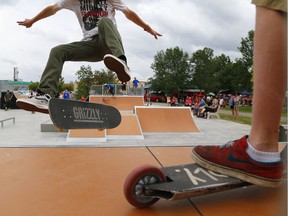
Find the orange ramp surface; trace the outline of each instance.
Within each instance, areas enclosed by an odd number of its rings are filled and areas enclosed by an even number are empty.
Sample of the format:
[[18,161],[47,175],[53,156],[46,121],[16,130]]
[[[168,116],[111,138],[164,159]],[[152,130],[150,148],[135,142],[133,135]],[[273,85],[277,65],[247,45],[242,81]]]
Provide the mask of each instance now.
[[200,132],[193,119],[190,107],[147,107],[135,107],[136,113],[138,117],[143,133],[191,133]]
[[0,149],[0,183],[1,187],[0,200],[1,215],[14,216],[29,216],[33,215],[54,216],[77,216],[81,215],[90,216],[113,216],[117,215],[122,216],[128,215],[139,216],[156,214],[160,216],[179,215],[198,215],[195,209],[186,199],[176,203],[162,201],[152,208],[141,210],[135,209],[125,200],[123,192],[123,187],[125,179],[132,169],[145,163],[153,164],[159,166],[155,159],[146,148],[77,148],[57,148],[21,149],[11,148],[9,149]]
[[199,133],[200,131],[194,122],[192,114],[190,108],[186,107],[159,107],[135,106],[135,114],[121,113],[122,119],[120,125],[116,128],[104,130],[106,133],[100,133],[96,130],[86,129],[81,130],[73,129],[75,130],[70,130],[67,137],[67,141],[83,142],[87,141],[98,142],[96,141],[105,142],[109,139],[144,139],[144,135],[147,134],[167,133],[168,134],[174,133],[189,134]]
[[120,125],[117,127],[112,129],[108,129],[107,132],[107,137],[110,138],[117,138],[122,139],[120,138],[140,139],[144,139],[142,131],[140,127],[137,115],[133,114],[122,114],[122,119]]
[[102,131],[100,131],[97,129],[70,129],[66,140],[69,142],[106,142],[108,138],[109,139],[144,139],[144,137],[141,129],[139,123],[137,116],[134,114],[122,114],[122,119],[120,124],[118,127],[111,129],[106,129]]
[[135,106],[144,106],[144,100],[143,96],[112,96],[97,95],[93,95],[89,96],[89,102],[100,103],[112,106],[117,108],[118,110],[123,111],[133,111]]
[[81,215],[90,216],[100,215],[107,216],[142,216],[146,215],[169,216],[179,215],[186,216],[194,215],[223,216],[238,215],[242,216],[251,215],[272,216],[270,215],[284,216],[286,212],[287,198],[286,199],[287,184],[277,189],[263,188],[255,186],[202,196],[187,200],[173,201],[161,200],[150,208],[140,210],[130,206],[125,199],[123,193],[123,185],[126,177],[134,168],[144,164],[170,166],[189,163],[193,162],[190,155],[192,147],[157,147],[143,148],[4,148],[0,149],[0,183],[1,187],[0,200],[1,216],[29,216],[33,215],[54,216],[77,216]]

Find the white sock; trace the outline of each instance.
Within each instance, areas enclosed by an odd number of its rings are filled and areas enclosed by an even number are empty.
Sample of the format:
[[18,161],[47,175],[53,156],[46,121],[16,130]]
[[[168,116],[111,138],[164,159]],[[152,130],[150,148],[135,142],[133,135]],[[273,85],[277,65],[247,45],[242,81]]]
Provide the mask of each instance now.
[[268,163],[279,162],[281,160],[280,153],[278,152],[265,152],[256,150],[251,144],[247,138],[248,148],[246,150],[247,154],[254,160],[258,162]]

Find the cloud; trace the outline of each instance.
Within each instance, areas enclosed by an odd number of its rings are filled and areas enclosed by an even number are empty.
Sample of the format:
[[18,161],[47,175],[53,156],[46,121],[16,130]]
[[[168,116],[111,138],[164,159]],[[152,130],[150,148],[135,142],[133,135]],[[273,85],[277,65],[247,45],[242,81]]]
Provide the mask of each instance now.
[[10,1],[4,0],[0,0],[0,6],[12,6],[16,4],[19,0],[8,0]]
[[[224,53],[233,59],[241,55],[237,49],[240,44],[241,38],[247,36],[249,30],[254,28],[254,21],[255,11],[249,0],[220,0],[216,1],[206,0],[156,0],[124,0],[128,7],[133,10],[148,24],[155,30],[164,35],[158,40],[128,20],[121,12],[117,12],[116,16],[118,28],[122,38],[132,77],[136,76],[140,80],[146,80],[154,74],[150,67],[154,60],[154,56],[159,51],[178,46],[190,54],[205,47],[213,48],[215,55]],[[16,21],[32,17],[49,4],[53,5],[54,1],[48,0],[37,1],[31,0],[13,0],[11,1],[0,1],[1,50],[6,50],[0,53],[0,80],[13,77],[13,67],[19,67],[19,77],[24,80],[38,81],[45,66],[51,48],[57,45],[81,40],[82,34],[77,20],[74,14],[67,10],[62,10],[53,16],[35,23],[30,30],[17,25]],[[83,65],[90,65],[93,70],[105,69],[103,62],[96,63],[82,62],[66,62],[62,74],[66,82],[76,80],[75,72]]]

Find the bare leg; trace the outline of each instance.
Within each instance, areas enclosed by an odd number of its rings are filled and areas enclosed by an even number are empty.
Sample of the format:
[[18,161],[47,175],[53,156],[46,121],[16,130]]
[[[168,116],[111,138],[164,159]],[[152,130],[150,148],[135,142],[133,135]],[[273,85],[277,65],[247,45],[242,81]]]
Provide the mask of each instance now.
[[235,108],[232,109],[232,115],[234,121],[235,119]]
[[280,157],[278,150],[278,132],[279,124],[286,88],[286,63],[287,59],[286,46],[286,14],[261,7],[257,7],[254,52],[254,97],[252,126],[248,143],[246,136],[222,146],[207,145],[201,146],[196,146],[192,151],[192,157],[197,163],[213,171],[241,179],[257,185],[272,187],[277,187],[281,185],[283,173],[284,164]]
[[[282,109],[284,102],[286,87],[287,72],[286,33],[286,14],[284,13],[257,6],[256,9],[256,25],[254,51],[254,94],[252,127],[249,139],[254,148],[260,151],[273,152],[278,151],[278,131]],[[268,101],[270,105],[266,105]]]
[[235,120],[239,115],[239,110],[238,106],[239,105],[235,106],[234,113],[235,111]]

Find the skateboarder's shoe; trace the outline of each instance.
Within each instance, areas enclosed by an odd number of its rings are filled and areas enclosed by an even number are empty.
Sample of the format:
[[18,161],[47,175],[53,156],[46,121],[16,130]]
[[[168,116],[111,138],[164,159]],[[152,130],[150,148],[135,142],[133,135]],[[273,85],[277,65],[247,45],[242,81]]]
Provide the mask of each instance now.
[[277,187],[281,185],[282,176],[284,165],[282,161],[278,162],[270,163],[266,163],[258,162],[250,158],[250,156],[245,152],[248,146],[247,141],[247,136],[241,137],[241,139],[229,142],[227,144],[220,146],[196,146],[192,151],[192,157],[199,165],[216,172],[229,176],[237,178],[250,183],[262,186],[271,187]]
[[106,54],[104,57],[104,63],[108,69],[116,73],[118,78],[121,82],[128,82],[131,78],[129,74],[129,70],[127,66],[125,61],[118,58],[110,54]]
[[27,111],[44,113],[47,114],[49,114],[48,105],[49,99],[50,101],[51,96],[47,94],[43,94],[45,95],[40,95],[30,98],[23,98],[17,99],[16,104],[18,107]]

